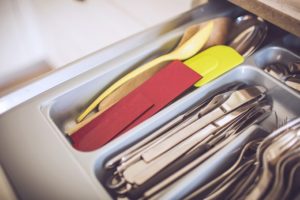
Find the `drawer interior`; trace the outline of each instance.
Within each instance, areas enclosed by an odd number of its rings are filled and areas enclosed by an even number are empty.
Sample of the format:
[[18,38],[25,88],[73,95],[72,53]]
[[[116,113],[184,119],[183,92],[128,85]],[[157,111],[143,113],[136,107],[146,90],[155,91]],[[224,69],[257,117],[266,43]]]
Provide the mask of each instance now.
[[[287,121],[300,116],[299,104],[300,100],[300,94],[285,85],[264,72],[262,67],[273,62],[283,62],[299,60],[299,56],[288,50],[288,46],[283,47],[282,43],[275,47],[277,41],[290,34],[268,23],[271,30],[268,35],[266,41],[259,50],[242,64],[206,85],[190,91],[141,124],[95,151],[82,153],[74,149],[64,132],[66,127],[74,125],[75,119],[82,110],[107,87],[116,80],[131,70],[152,59],[168,52],[176,46],[184,30],[190,25],[222,16],[227,16],[234,18],[248,12],[227,2],[213,1],[207,5],[198,7],[165,25],[167,29],[157,37],[140,45],[136,45],[129,51],[110,59],[58,86],[38,96],[28,103],[22,105],[11,113],[8,119],[14,118],[18,119],[28,117],[22,112],[30,107],[37,109],[44,124],[40,125],[31,131],[42,133],[47,128],[47,137],[52,137],[57,140],[50,141],[33,141],[47,144],[46,147],[50,147],[52,142],[62,147],[86,176],[84,178],[90,180],[94,190],[101,191],[96,198],[100,198],[104,195],[110,194],[111,198],[116,198],[106,186],[106,178],[112,173],[104,168],[105,163],[111,158],[147,136],[172,119],[212,95],[225,85],[243,83],[249,85],[260,85],[267,89],[268,100],[272,106],[272,114],[259,125],[252,127],[243,134],[246,138],[248,132],[252,133],[261,130],[268,133]],[[182,180],[164,195],[171,198],[175,195],[185,195],[198,185],[204,184],[209,178],[195,181],[196,174],[204,170],[208,170],[208,166],[229,159],[233,149],[228,149],[226,154],[219,155],[204,165],[200,166],[193,173]],[[57,149],[51,149],[57,157],[61,156]],[[1,125],[7,122],[4,115],[0,120]],[[244,139],[239,142],[235,142],[236,146],[242,146]],[[41,179],[49,178],[46,173],[41,175]],[[18,190],[25,193],[30,191],[22,188]],[[217,173],[217,169],[210,174],[210,178]],[[45,159],[45,155],[37,160],[39,161]],[[13,133],[14,128],[6,128]],[[194,187],[186,187],[193,182]],[[52,187],[61,186],[58,182]],[[66,191],[66,193],[72,192],[76,195],[76,191]],[[91,186],[82,184],[82,188]],[[33,143],[32,148],[36,148]]]

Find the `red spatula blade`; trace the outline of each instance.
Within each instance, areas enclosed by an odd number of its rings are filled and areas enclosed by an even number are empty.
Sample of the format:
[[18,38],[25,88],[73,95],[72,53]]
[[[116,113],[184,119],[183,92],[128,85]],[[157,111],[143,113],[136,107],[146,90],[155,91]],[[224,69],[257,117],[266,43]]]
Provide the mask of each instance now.
[[132,92],[137,94],[140,93],[151,98],[155,106],[152,107],[141,116],[133,123],[122,132],[124,132],[134,127],[147,119],[156,113],[185,91],[192,86],[196,82],[202,78],[202,76],[191,69],[181,62],[179,61],[173,61],[161,70],[154,76],[147,81],[135,90]]
[[131,123],[137,118],[150,108],[153,104],[149,99],[141,94],[129,94],[128,97],[131,101],[122,100],[100,115],[93,120],[89,123],[71,135],[71,139],[75,148],[82,151],[91,151],[96,149],[102,146],[108,142],[123,130]]
[[71,139],[75,148],[84,151],[90,151],[98,148],[105,144],[118,135],[125,132],[152,116],[189,88],[202,77],[200,75],[179,61],[174,61],[162,69],[157,73],[109,109],[73,134],[72,134]]

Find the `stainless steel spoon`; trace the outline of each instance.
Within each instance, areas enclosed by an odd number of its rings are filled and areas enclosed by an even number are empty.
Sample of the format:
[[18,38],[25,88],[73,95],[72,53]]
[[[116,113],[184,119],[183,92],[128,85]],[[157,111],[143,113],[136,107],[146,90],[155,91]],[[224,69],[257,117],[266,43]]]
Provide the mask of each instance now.
[[268,31],[267,24],[261,18],[250,15],[245,15],[237,18],[234,23],[232,28],[232,32],[230,34],[229,39],[227,44],[236,50],[242,55],[245,57],[247,57],[254,53],[257,48],[262,44],[267,34],[267,29]]

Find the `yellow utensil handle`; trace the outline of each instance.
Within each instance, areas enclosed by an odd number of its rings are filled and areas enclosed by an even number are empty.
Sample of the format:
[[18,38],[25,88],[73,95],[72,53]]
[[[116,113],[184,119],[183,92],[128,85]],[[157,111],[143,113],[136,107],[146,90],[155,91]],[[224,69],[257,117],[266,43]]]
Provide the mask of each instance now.
[[198,32],[192,37],[184,44],[181,47],[170,53],[157,58],[134,70],[130,72],[117,81],[113,84],[106,90],[91,104],[88,107],[77,119],[77,122],[81,122],[100,102],[123,84],[129,80],[156,65],[163,62],[177,59],[179,60],[183,60],[187,59],[197,53],[204,45],[208,39],[212,31],[213,27],[213,22],[211,21],[200,31]]
[[93,103],[88,106],[81,115],[77,118],[77,122],[79,122],[83,120],[94,108],[96,108],[99,103],[111,93],[118,88],[123,84],[134,77],[154,66],[162,62],[163,62],[174,59],[170,56],[168,55],[164,55],[162,56],[157,58],[132,71],[127,74],[120,79],[118,80],[102,93],[97,99],[93,101]]

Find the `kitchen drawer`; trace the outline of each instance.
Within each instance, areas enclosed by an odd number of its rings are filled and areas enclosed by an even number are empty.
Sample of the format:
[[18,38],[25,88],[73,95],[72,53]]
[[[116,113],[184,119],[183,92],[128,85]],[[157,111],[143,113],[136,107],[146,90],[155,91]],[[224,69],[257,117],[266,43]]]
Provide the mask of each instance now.
[[[83,152],[75,150],[64,133],[64,127],[73,123],[74,117],[94,98],[111,83],[123,74],[156,56],[163,54],[176,45],[185,28],[192,24],[221,16],[230,16],[234,18],[246,12],[240,8],[223,1],[211,1],[210,3],[187,12],[168,22],[161,24],[75,62],[45,77],[2,99],[2,105],[7,104],[0,118],[1,135],[0,142],[1,149],[0,153],[1,165],[8,176],[18,197],[22,199],[111,199],[112,197],[104,185],[106,172],[103,167],[106,161],[140,139],[145,137],[159,127],[198,102],[222,85],[234,82],[242,82],[252,85],[258,84],[267,88],[277,115],[281,121],[294,118],[300,116],[300,111],[298,107],[300,100],[300,94],[268,75],[261,68],[265,63],[281,59],[287,55],[294,58],[299,59],[296,55],[284,49],[290,44],[285,42],[285,38],[295,38],[274,26],[261,50],[249,58],[241,65],[208,84],[191,92],[141,124],[99,149],[89,152]],[[191,176],[181,181],[175,189],[164,195],[171,198],[180,193],[185,194],[191,190],[186,185],[193,179]],[[260,125],[267,129],[274,126],[274,115],[272,115]],[[31,91],[38,87],[38,91]],[[21,95],[23,99],[17,99]],[[272,47],[277,45],[281,47]]]

